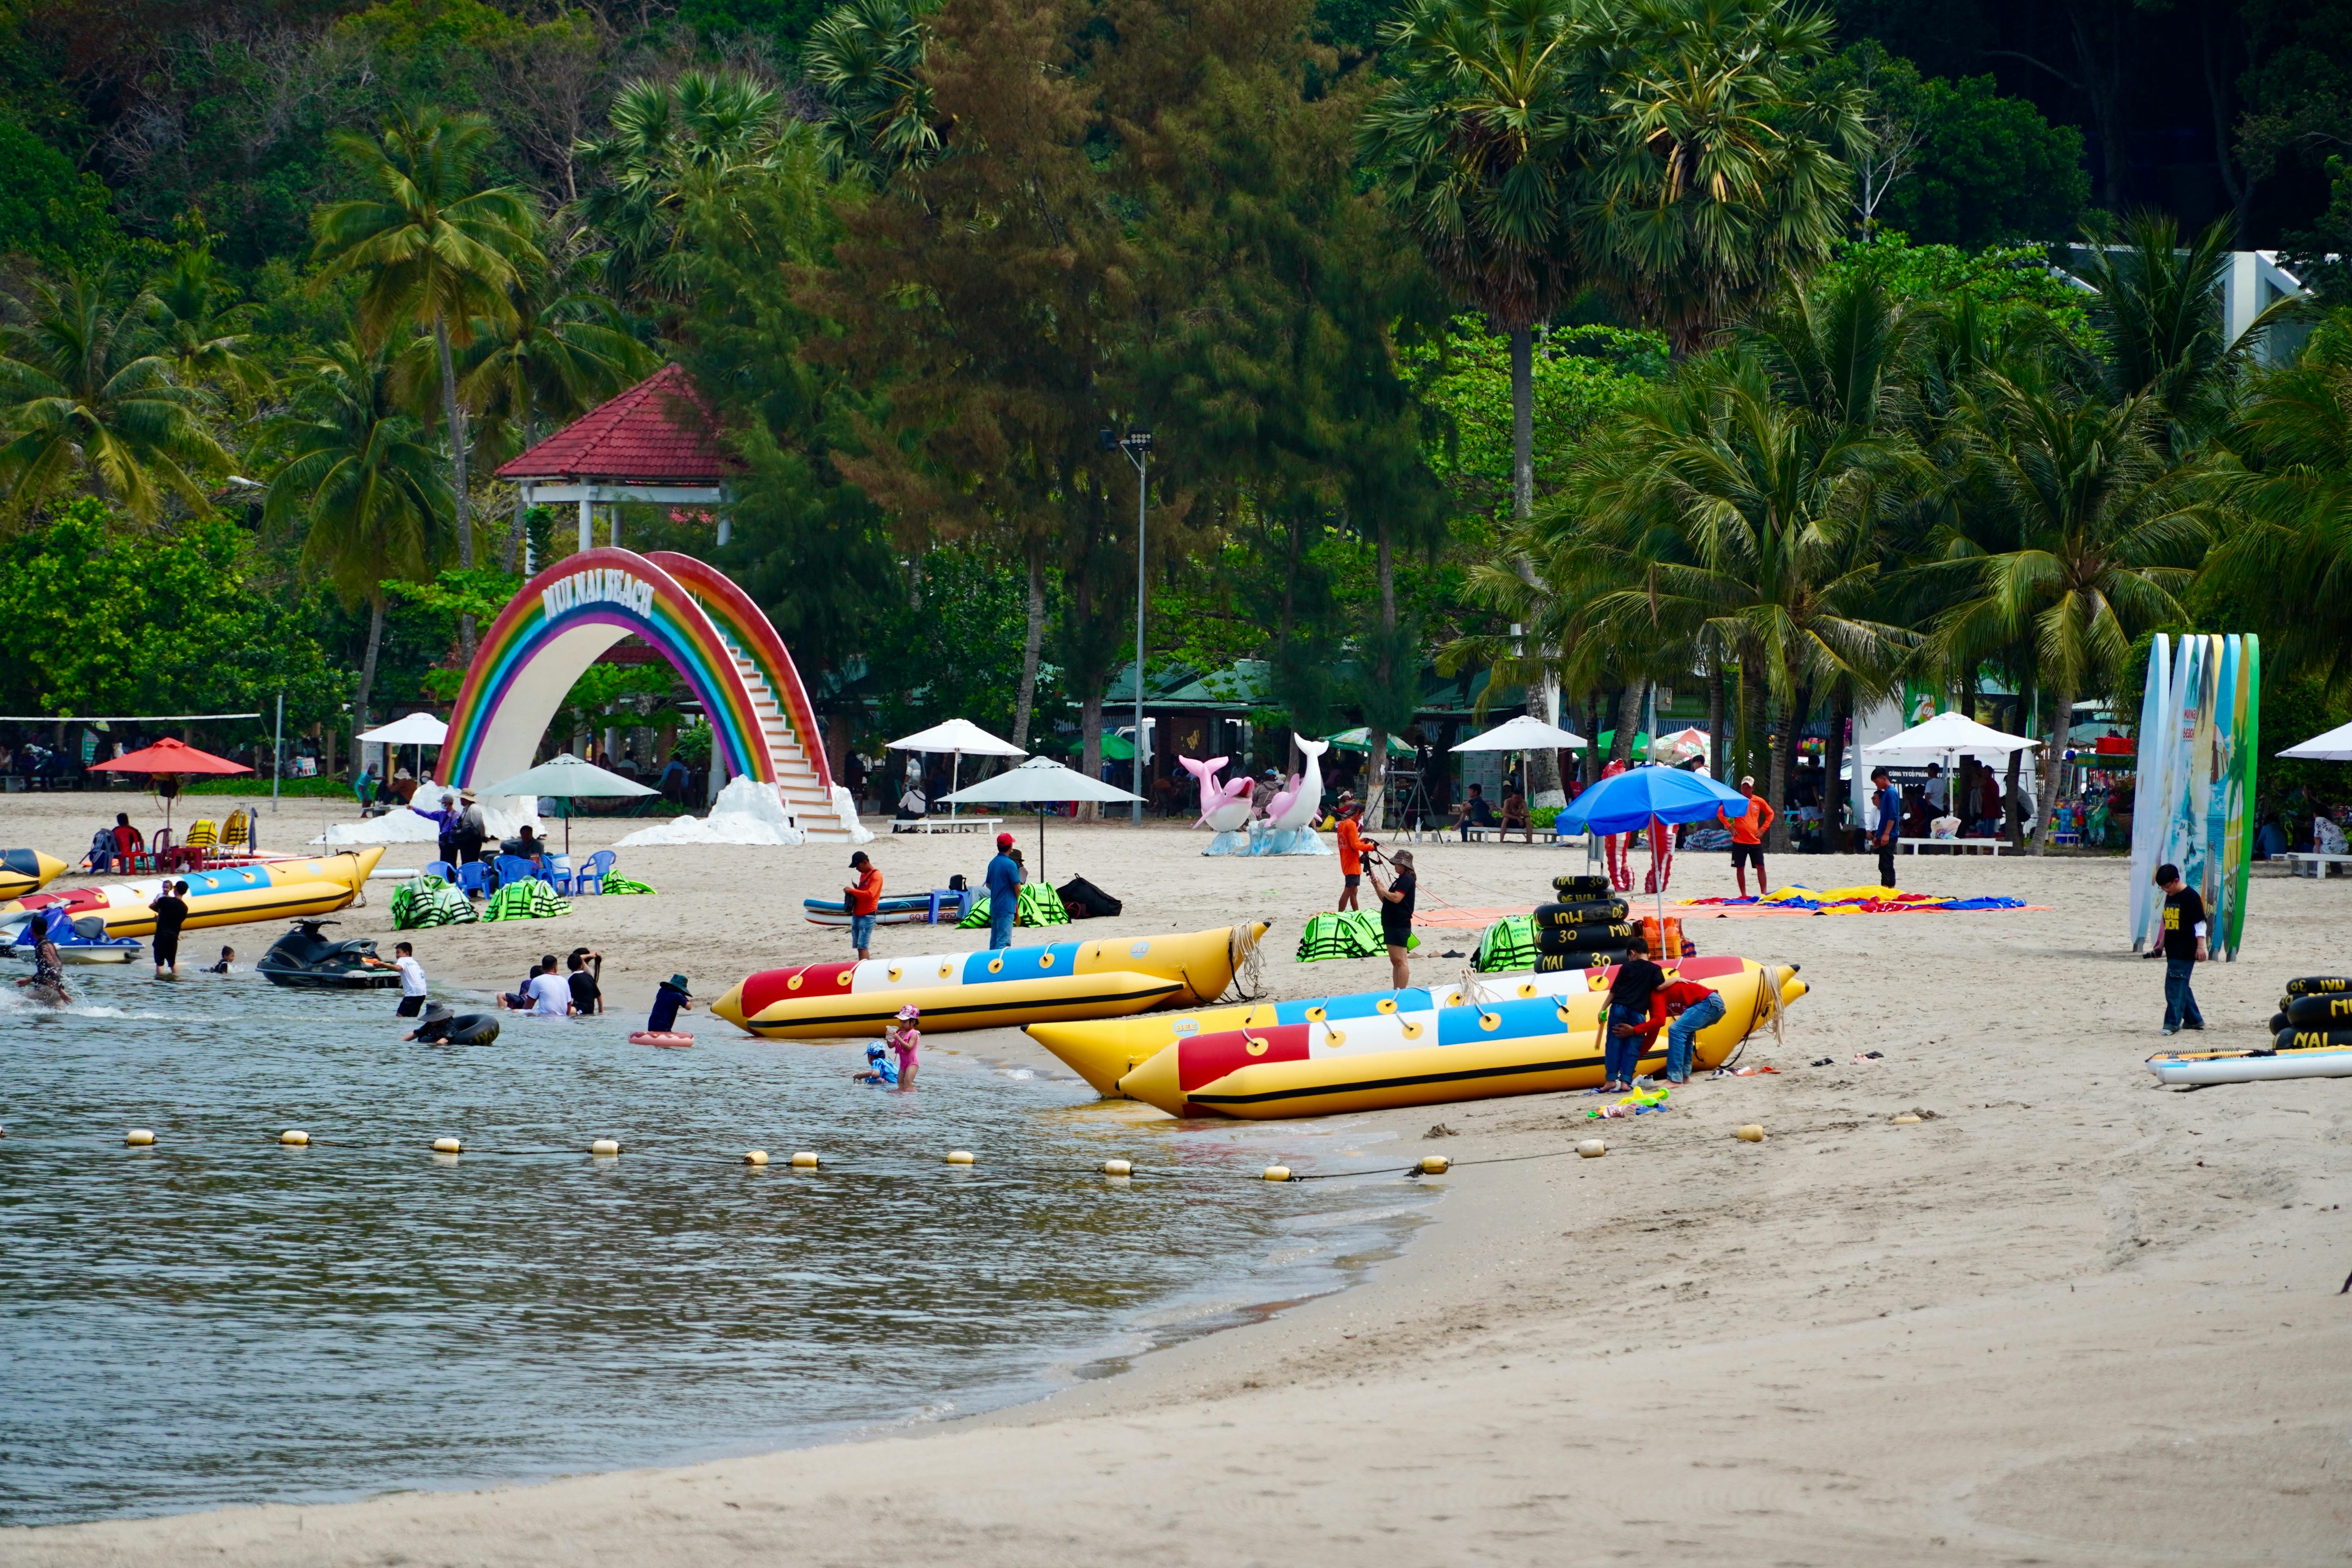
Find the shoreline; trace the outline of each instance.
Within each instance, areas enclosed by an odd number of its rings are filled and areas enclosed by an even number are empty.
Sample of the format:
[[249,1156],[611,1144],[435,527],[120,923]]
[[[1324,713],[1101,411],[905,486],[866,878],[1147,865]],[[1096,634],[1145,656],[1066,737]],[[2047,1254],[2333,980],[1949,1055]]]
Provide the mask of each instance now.
[[[2179,1094],[2157,1088],[2138,1061],[2158,1047],[2155,968],[2120,950],[2125,862],[1903,858],[1905,884],[1942,892],[2013,892],[2054,912],[1692,921],[1706,951],[1801,962],[1814,991],[1748,1053],[1780,1075],[1696,1083],[1671,1114],[1607,1124],[1608,1156],[1579,1161],[1582,1096],[1498,1100],[1347,1118],[1345,1127],[1458,1161],[1400,1251],[1345,1289],[1159,1350],[1038,1399],[921,1428],[667,1469],[586,1474],[532,1485],[0,1531],[0,1562],[39,1565],[127,1563],[176,1551],[252,1563],[568,1563],[595,1552],[660,1563],[1553,1563],[1619,1554],[1709,1562],[2342,1563],[2352,1531],[2352,1311],[2336,1293],[2352,1259],[2352,1082],[2306,1079]],[[624,854],[661,898],[583,901],[541,937],[479,925],[423,932],[436,980],[497,976],[523,944],[604,946],[615,1005],[689,954],[724,987],[753,965],[837,954],[843,936],[798,923],[798,899],[831,893],[835,868],[805,846],[698,866],[683,849]],[[1079,869],[1139,911],[1072,935],[1188,930],[1270,913],[1266,979],[1277,997],[1370,988],[1385,965],[1288,962],[1298,921],[1337,890],[1334,860],[1204,862],[1187,835],[1055,824],[1053,880]],[[2341,968],[2352,911],[2340,883],[2264,878],[2252,895],[2244,960],[2199,970],[2211,1046],[2254,1043],[2285,975]],[[1460,907],[1527,906],[1550,874],[1584,869],[1578,854],[1443,844],[1417,849],[1426,886]],[[881,837],[869,848],[901,891],[972,858],[973,842]],[[1778,880],[1829,887],[1872,879],[1861,858],[1777,858]],[[1429,928],[1415,981],[1449,980],[1477,932]],[[1686,854],[1676,865],[1680,896],[1729,892],[1723,858]],[[968,946],[942,930],[883,928],[877,952]],[[1043,1052],[1001,1030],[940,1044],[982,1058]],[[381,897],[343,934],[389,935]],[[1771,1133],[1757,1146],[1727,1136],[1750,1120]]]

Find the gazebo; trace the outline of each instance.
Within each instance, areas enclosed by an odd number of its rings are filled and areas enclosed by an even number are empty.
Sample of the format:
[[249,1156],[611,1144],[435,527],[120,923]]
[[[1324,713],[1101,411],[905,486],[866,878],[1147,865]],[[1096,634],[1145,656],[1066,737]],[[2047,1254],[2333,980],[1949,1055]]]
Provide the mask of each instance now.
[[524,505],[577,503],[579,552],[593,548],[593,521],[598,505],[607,508],[612,546],[620,547],[620,519],[612,503],[628,500],[717,508],[718,542],[729,541],[730,482],[743,471],[742,463],[718,440],[716,413],[683,368],[674,363],[588,413],[500,467],[496,475],[520,486]]

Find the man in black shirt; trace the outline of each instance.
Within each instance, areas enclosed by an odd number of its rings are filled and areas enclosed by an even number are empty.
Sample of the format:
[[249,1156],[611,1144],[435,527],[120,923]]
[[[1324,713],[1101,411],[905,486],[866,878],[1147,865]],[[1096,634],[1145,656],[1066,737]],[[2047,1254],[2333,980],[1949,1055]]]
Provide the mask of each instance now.
[[2205,1026],[2189,984],[2196,963],[2209,956],[2207,910],[2200,892],[2184,885],[2177,867],[2168,863],[2158,868],[2154,879],[2163,893],[2162,949],[2166,960],[2164,1034],[2169,1036],[2183,1028],[2201,1031]]
[[182,881],[177,883],[165,882],[161,895],[149,906],[156,917],[152,944],[157,977],[162,978],[167,971],[175,977],[177,951],[182,928],[190,911],[183,896],[187,891],[188,883]]
[[1411,987],[1408,951],[1412,941],[1412,922],[1417,889],[1412,852],[1399,850],[1387,858],[1394,871],[1393,879],[1384,886],[1376,871],[1371,873],[1371,885],[1380,900],[1383,942],[1391,964],[1393,987],[1399,991]]
[[599,982],[601,973],[601,953],[586,948],[579,948],[568,956],[568,981],[574,1014],[583,1016],[603,1012]]

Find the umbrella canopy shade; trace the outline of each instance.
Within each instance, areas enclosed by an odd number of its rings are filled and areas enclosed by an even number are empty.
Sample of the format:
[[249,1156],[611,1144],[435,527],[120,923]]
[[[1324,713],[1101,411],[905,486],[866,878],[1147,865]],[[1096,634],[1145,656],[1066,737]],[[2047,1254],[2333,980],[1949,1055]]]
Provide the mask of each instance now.
[[965,755],[1018,757],[1029,754],[1021,748],[997,737],[961,718],[950,720],[918,733],[889,742],[887,749],[938,753],[961,753]]
[[1747,809],[1746,796],[1706,775],[1653,763],[1641,765],[1599,782],[1582,792],[1560,813],[1556,825],[1565,831],[1583,830],[1606,835],[1633,832],[1647,827],[1653,819],[1668,824],[1710,821],[1731,804]]
[[1585,746],[1586,739],[1528,715],[1522,715],[1451,748],[1452,752],[1514,752],[1550,749],[1571,749]]
[[356,738],[361,742],[398,746],[417,745],[437,746],[445,742],[447,725],[431,714],[419,712],[410,714],[390,723],[362,732]]
[[1980,760],[2005,760],[2011,752],[2040,746],[2036,741],[1994,730],[1953,711],[1936,715],[1921,724],[1861,748],[1863,755],[1890,765],[1921,766],[1959,753]]
[[249,773],[253,769],[187,745],[176,739],[166,739],[123,756],[92,764],[96,769],[158,774],[222,774]]
[[497,796],[620,797],[650,795],[659,792],[568,753],[561,753],[549,762],[480,790],[481,794]]
[[[1367,753],[1370,749],[1370,732],[1368,728],[1360,726],[1324,738],[1328,744],[1339,750]],[[1391,755],[1412,756],[1415,748],[1391,733],[1386,740],[1386,752]]]
[[1072,770],[1051,759],[1039,757],[941,798],[950,804],[1041,804],[1067,801],[1134,802],[1142,797]]
[[1647,753],[1651,761],[1671,763],[1678,763],[1694,760],[1707,760],[1711,752],[1711,742],[1707,732],[1695,726],[1678,731],[1658,736],[1648,743]]
[[2348,723],[2276,753],[2280,758],[2352,762],[2352,723]]

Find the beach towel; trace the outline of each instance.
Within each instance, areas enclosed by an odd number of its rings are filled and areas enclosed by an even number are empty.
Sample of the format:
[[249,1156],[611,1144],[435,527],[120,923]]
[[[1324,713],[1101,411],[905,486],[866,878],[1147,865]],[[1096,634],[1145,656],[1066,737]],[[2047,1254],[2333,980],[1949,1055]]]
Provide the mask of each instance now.
[[395,887],[390,899],[392,918],[395,930],[414,930],[474,922],[480,919],[468,900],[450,884],[437,877],[423,876]]
[[1488,926],[1480,938],[1471,966],[1482,973],[1530,969],[1538,952],[1532,915],[1509,916]]
[[488,921],[521,919],[543,919],[568,915],[572,910],[571,903],[559,896],[551,884],[530,877],[503,885],[490,898],[480,918]]

